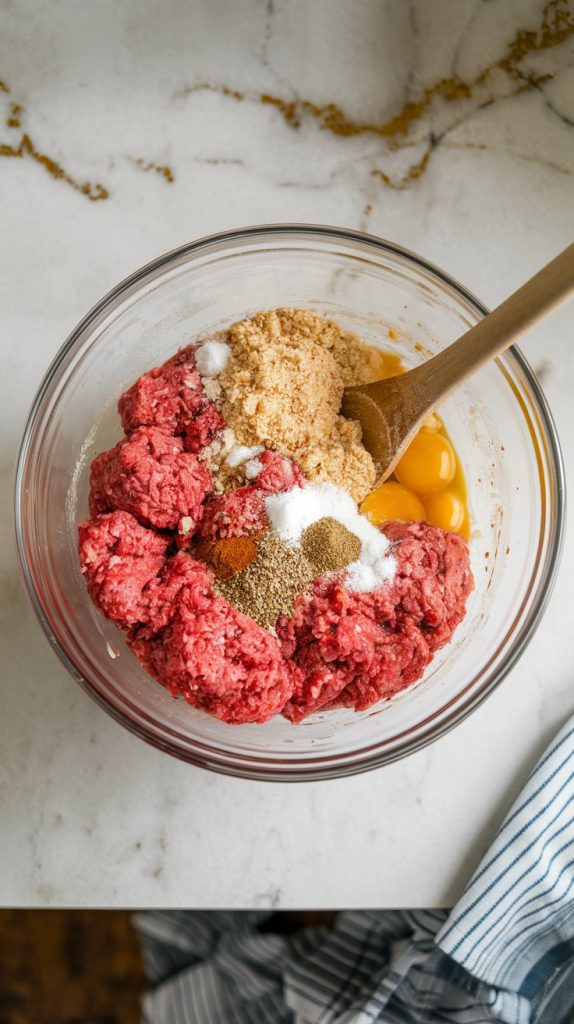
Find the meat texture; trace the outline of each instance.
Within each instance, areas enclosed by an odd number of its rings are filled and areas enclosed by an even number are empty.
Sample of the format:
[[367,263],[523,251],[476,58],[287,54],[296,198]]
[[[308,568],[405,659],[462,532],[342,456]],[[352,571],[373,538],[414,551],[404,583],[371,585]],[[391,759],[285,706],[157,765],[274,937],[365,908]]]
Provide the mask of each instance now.
[[120,509],[136,516],[143,524],[162,529],[177,530],[183,517],[190,521],[185,524],[188,532],[195,528],[203,512],[202,503],[212,483],[209,472],[193,453],[183,451],[183,439],[168,434],[156,427],[142,426],[110,450],[99,454],[93,461],[91,466],[89,507],[92,515]]

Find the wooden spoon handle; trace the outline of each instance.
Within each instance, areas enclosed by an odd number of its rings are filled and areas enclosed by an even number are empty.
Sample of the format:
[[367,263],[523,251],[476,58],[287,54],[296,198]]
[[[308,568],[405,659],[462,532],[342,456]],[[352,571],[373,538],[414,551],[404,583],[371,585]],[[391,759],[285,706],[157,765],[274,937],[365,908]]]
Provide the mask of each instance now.
[[574,295],[574,243],[567,248],[489,314],[446,349],[409,373],[409,377],[418,377],[420,370],[419,393],[420,405],[429,411],[438,405],[466,379],[507,348],[538,321]]

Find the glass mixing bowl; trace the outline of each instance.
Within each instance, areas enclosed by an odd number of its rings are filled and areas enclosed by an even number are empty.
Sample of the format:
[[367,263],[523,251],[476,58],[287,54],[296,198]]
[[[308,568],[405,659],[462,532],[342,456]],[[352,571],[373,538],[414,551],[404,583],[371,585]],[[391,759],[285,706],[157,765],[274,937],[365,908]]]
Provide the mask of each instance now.
[[76,327],[49,368],[30,412],[19,455],[16,488],[17,543],[25,584],[44,630],[64,665],[87,692],[123,725],[158,748],[203,767],[245,777],[275,780],[310,780],[354,773],[390,762],[432,741],[467,716],[501,681],[530,641],[547,600],[559,558],[564,514],[563,470],[556,432],[543,395],[523,356],[514,348],[479,373],[444,406],[441,413],[465,468],[472,522],[471,555],[477,585],[451,644],[436,656],[421,681],[392,700],[360,713],[342,709],[316,714],[297,727],[278,716],[264,725],[229,726],[175,699],[148,676],[129,651],[119,630],[100,616],[88,597],[77,559],[77,522],[86,516],[90,459],[122,437],[116,399],[139,374],[173,354],[178,347],[264,308],[280,306],[312,307],[376,344],[399,351],[407,367],[447,345],[488,312],[467,290],[419,257],[379,238],[327,227],[278,225],[231,232],[203,239],[159,258],[117,286]]

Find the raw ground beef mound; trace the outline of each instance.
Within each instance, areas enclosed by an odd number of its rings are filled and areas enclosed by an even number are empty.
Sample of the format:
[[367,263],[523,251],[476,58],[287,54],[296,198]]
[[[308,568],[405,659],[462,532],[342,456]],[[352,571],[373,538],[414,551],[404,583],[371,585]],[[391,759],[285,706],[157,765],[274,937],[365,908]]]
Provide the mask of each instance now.
[[79,524],[79,552],[80,562],[90,596],[106,617],[125,630],[137,623],[147,620],[148,612],[144,592],[148,583],[156,578],[165,561],[169,538],[144,527],[128,512],[116,511]]
[[179,552],[166,560],[156,578],[151,581],[146,589],[146,613],[145,624],[138,632],[138,637],[155,637],[172,620],[178,601],[186,599],[190,605],[199,607],[201,595],[211,590],[215,575],[205,563],[193,560],[187,553]]
[[391,584],[374,593],[356,593],[348,591],[337,580],[317,581],[312,593],[299,596],[292,616],[279,619],[277,630],[285,657],[292,660],[301,670],[301,682],[283,713],[293,721],[299,722],[317,709],[343,705],[361,712],[383,698],[388,698],[419,678],[435,652],[449,641],[456,626],[464,616],[466,600],[473,586],[467,545],[459,536],[421,522],[409,524],[394,522],[386,524],[382,532],[397,545],[393,552],[397,562],[397,573]]
[[302,487],[306,479],[297,465],[288,458],[278,453],[264,450],[257,458],[262,467],[256,479],[255,484],[258,489],[266,494],[274,494],[289,490],[294,486]]
[[248,485],[219,494],[206,504],[199,530],[201,536],[207,538],[225,538],[239,536],[250,536],[264,532],[269,525],[264,502],[264,494],[254,485]]
[[206,405],[206,399],[200,376],[195,368],[194,346],[187,346],[160,367],[156,367],[145,373],[119,398],[118,407],[124,431],[127,435],[140,426],[158,426],[172,434],[183,433],[191,419]]
[[210,474],[192,453],[184,452],[182,439],[166,433],[158,427],[141,426],[110,450],[102,453],[94,459],[91,466],[89,507],[92,515],[115,509],[120,509],[131,513],[144,523],[162,529],[176,529],[182,516],[192,518],[192,529],[201,517],[203,500],[211,486]]
[[119,399],[118,406],[124,432],[128,435],[141,426],[156,426],[171,434],[185,434],[184,446],[187,451],[197,453],[210,443],[226,425],[214,402],[207,398],[200,376],[195,367],[195,346],[191,345],[182,349],[162,366],[154,368],[141,376]]
[[225,422],[214,403],[210,403],[202,409],[187,426],[184,436],[184,448],[190,452],[197,453],[210,444],[214,438],[225,426]]
[[[278,641],[213,590],[213,572],[181,551],[167,558],[170,546],[186,544],[204,514],[203,502],[213,486],[209,472],[196,456],[225,425],[214,403],[207,400],[190,345],[162,366],[143,375],[119,400],[119,409],[126,437],[112,449],[97,456],[91,465],[89,509],[93,518],[79,525],[79,558],[90,595],[101,612],[128,633],[128,643],[145,668],[175,695],[182,695],[192,704],[230,723],[263,722],[281,710],[292,695],[299,671],[284,661]],[[263,496],[302,482],[300,471],[286,458],[266,452],[262,460],[261,481],[222,496],[207,505],[206,520],[209,537],[261,532],[268,526]]]
[[284,659],[277,641],[271,634],[239,611],[212,589],[213,576],[202,563],[194,562],[186,553],[178,553],[166,565],[162,578],[150,587],[148,592],[154,625],[132,630],[128,641],[132,650],[146,669],[175,696],[183,695],[190,704],[232,724],[264,722],[283,709],[293,692],[297,673]]

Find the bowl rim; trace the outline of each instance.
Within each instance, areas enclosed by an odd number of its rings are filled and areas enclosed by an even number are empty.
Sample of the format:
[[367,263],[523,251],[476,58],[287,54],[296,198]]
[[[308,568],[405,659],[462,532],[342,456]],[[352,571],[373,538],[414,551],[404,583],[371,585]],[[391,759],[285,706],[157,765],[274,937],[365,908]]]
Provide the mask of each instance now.
[[437,721],[417,723],[417,735],[398,748],[390,750],[383,748],[351,761],[356,751],[338,758],[338,764],[330,764],[330,754],[316,759],[304,756],[285,763],[276,758],[219,752],[196,741],[197,751],[177,747],[166,737],[150,732],[145,725],[129,717],[83,675],[54,632],[36,589],[26,550],[23,516],[25,477],[35,424],[46,396],[61,367],[81,337],[101,315],[112,310],[121,298],[134,293],[139,285],[198,253],[225,244],[235,244],[269,236],[285,238],[306,235],[312,238],[357,243],[388,255],[396,256],[433,277],[469,304],[481,318],[490,311],[472,292],[430,261],[403,246],[371,234],[335,226],[307,223],[274,223],[254,225],[208,235],[162,254],[123,279],[97,302],[74,327],[52,360],[38,388],[27,417],[16,461],[14,500],[15,539],[20,570],[26,591],[35,613],[52,647],[70,674],[94,700],[118,722],[152,746],[193,765],[222,774],[263,781],[315,781],[359,774],[398,760],[434,742],[464,720],[497,688],[519,660],[540,622],[554,585],[564,542],[566,515],[566,493],[563,457],[554,421],[545,396],[526,358],[516,346],[511,346],[505,354],[513,361],[524,378],[529,396],[537,412],[547,448],[547,461],[553,472],[552,487],[554,501],[547,504],[553,513],[553,523],[540,579],[530,607],[502,663],[477,691]]

